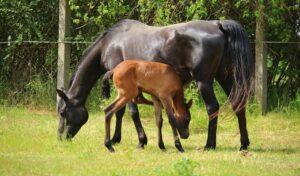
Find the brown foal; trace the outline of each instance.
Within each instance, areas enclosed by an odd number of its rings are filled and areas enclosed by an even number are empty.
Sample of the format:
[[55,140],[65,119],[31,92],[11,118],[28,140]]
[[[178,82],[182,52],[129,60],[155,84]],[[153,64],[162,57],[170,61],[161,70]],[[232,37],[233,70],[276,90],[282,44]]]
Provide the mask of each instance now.
[[[184,97],[183,86],[179,77],[171,66],[162,63],[139,60],[125,60],[115,67],[112,71],[108,71],[103,77],[103,81],[113,77],[113,82],[117,90],[118,95],[114,102],[105,108],[105,130],[106,128],[105,145],[109,151],[114,152],[110,139],[110,128],[111,118],[114,113],[123,107],[129,102],[132,101],[138,103],[149,104],[153,104],[155,108],[156,124],[158,128],[158,145],[163,151],[165,148],[162,137],[161,131],[163,122],[162,115],[162,108],[165,108],[169,122],[172,128],[175,145],[180,152],[184,152],[179,139],[177,131],[179,132],[181,138],[185,139],[189,137],[189,131],[188,127],[190,120],[190,114],[189,109],[192,104],[192,99],[186,104],[184,101]],[[146,92],[152,96],[153,103],[147,100],[142,96],[142,92]]]

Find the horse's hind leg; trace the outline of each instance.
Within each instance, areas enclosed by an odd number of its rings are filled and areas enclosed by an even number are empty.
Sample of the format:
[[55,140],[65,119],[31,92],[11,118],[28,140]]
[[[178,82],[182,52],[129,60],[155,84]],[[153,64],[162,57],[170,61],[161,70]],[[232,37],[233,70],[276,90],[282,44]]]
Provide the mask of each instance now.
[[161,150],[165,150],[165,148],[162,136],[162,127],[163,123],[162,114],[162,106],[159,100],[156,98],[152,96],[153,103],[155,110],[156,123],[158,130],[158,145]]
[[125,110],[126,106],[124,106],[124,107],[117,111],[116,114],[116,123],[114,135],[112,139],[111,138],[111,143],[113,144],[120,143],[121,139],[121,136],[122,120]]
[[198,87],[200,91],[206,106],[207,114],[208,112],[209,120],[208,133],[207,142],[205,146],[205,150],[214,149],[215,149],[216,145],[216,137],[217,125],[218,117],[219,105],[213,90],[213,85],[212,81],[210,82],[199,81],[198,83]]
[[135,127],[138,135],[139,143],[137,146],[137,148],[144,148],[144,144],[145,146],[147,143],[147,137],[145,133],[142,125],[140,119],[138,108],[136,104],[131,102],[129,102],[128,105],[129,111],[130,109],[131,116],[134,122]]
[[[237,109],[237,104],[231,101],[232,106],[235,111],[236,109],[236,114],[238,118],[239,127],[240,133],[240,139],[241,145],[240,150],[247,150],[248,147],[250,143],[249,141],[247,128],[246,121],[246,114],[245,116],[246,107],[242,107],[239,109]],[[218,81],[224,90],[227,95],[228,97],[230,93],[233,86],[233,79],[230,79],[230,77],[227,77],[227,79],[218,79]]]
[[184,152],[184,150],[179,139],[176,127],[176,121],[173,111],[171,100],[171,98],[167,99],[169,98],[160,98],[161,101],[166,111],[168,118],[170,124],[172,129],[173,135],[175,146],[180,152]]

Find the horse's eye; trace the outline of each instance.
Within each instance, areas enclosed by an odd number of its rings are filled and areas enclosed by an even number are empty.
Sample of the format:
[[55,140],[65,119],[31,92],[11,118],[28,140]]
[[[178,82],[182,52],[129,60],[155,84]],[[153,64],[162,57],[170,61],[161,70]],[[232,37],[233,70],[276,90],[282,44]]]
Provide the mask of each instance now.
[[59,114],[63,117],[67,116],[66,115],[66,111],[60,111]]

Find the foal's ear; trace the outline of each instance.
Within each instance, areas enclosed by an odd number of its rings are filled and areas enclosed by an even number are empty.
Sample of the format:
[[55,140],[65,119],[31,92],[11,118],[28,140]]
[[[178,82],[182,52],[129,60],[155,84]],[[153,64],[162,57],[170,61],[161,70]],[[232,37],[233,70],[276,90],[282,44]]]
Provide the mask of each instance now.
[[59,96],[61,98],[66,101],[68,100],[68,98],[64,91],[59,89],[56,89],[57,93]]
[[191,98],[187,104],[187,107],[190,108],[192,106],[193,102],[193,100]]

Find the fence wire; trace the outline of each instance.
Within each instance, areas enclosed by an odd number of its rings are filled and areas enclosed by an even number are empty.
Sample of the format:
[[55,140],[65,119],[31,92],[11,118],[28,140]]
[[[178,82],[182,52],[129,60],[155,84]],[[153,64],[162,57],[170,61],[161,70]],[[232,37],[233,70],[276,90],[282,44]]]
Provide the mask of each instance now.
[[[0,43],[0,101],[8,101],[14,104],[17,103],[30,103],[31,99],[35,96],[50,98],[55,102],[55,94],[57,70],[57,65],[58,41],[5,41]],[[276,91],[280,94],[287,92],[285,97],[296,97],[299,90],[300,84],[299,82],[300,78],[299,74],[300,63],[298,59],[300,58],[300,42],[263,41],[267,47],[268,82],[269,92]],[[69,74],[71,76],[80,60],[84,50],[94,42],[88,41],[65,41],[65,43],[69,43],[71,47],[71,60]],[[254,54],[255,42],[251,42],[252,49]]]

